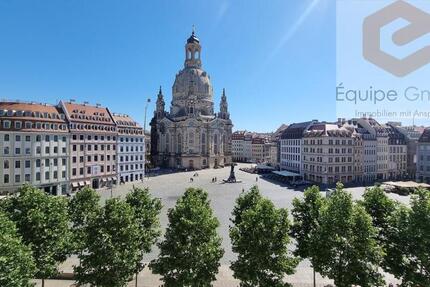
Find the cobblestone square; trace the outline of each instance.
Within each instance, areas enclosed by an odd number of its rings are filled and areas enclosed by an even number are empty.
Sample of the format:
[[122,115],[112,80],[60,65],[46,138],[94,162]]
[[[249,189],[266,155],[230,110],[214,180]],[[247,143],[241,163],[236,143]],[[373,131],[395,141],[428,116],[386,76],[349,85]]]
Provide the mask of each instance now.
[[[163,232],[167,225],[167,211],[174,206],[177,200],[188,187],[202,188],[208,192],[211,200],[211,205],[220,223],[219,233],[223,239],[223,247],[225,251],[217,281],[213,286],[237,286],[238,282],[232,277],[232,273],[228,266],[236,256],[232,253],[228,231],[231,213],[235,204],[235,200],[243,190],[247,190],[256,184],[264,196],[272,200],[276,206],[292,209],[292,202],[295,197],[302,197],[303,191],[289,188],[284,185],[266,180],[261,176],[240,171],[239,168],[249,166],[241,164],[236,167],[236,177],[242,183],[226,184],[222,183],[222,179],[228,178],[230,169],[226,168],[197,171],[198,176],[194,177],[195,171],[157,175],[151,175],[142,182],[134,183],[135,187],[148,187],[151,193],[162,200],[163,208],[161,216],[161,223]],[[303,261],[299,265],[294,275],[288,277],[287,281],[297,286],[312,286],[312,270],[308,261]],[[140,275],[140,286],[159,286],[158,277],[151,274],[146,268]],[[115,187],[112,191],[113,197],[124,197],[134,185],[130,183]],[[77,258],[71,258],[64,264],[62,270],[67,273],[72,271],[72,265],[77,263]],[[359,199],[364,191],[363,187],[348,189],[355,199]],[[404,197],[389,193],[390,197],[405,203],[409,203],[409,197]],[[145,261],[149,261],[157,257],[158,251],[155,247],[152,252],[145,257]],[[317,276],[318,287],[331,283],[331,281]],[[100,190],[103,200],[110,198],[111,190]],[[55,285],[46,286],[68,286],[69,282],[55,281]],[[395,283],[396,281],[390,275],[386,281]],[[217,183],[211,183],[213,177],[217,177]],[[193,182],[189,181],[193,177]],[[134,286],[131,282],[129,286]]]

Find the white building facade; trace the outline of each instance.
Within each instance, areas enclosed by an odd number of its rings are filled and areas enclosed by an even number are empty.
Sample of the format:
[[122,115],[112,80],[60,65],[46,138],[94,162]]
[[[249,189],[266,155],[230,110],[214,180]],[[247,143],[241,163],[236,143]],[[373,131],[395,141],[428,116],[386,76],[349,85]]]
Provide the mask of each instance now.
[[145,156],[146,152],[145,147],[145,138],[143,128],[139,126],[139,124],[127,115],[117,114],[113,114],[113,118],[117,126],[118,131],[117,144],[117,183],[123,183],[141,181],[143,180],[145,171]]
[[50,194],[57,195],[66,195],[69,191],[68,181],[69,177],[68,167],[69,163],[69,137],[68,130],[64,115],[58,107],[44,104],[13,102],[1,102],[0,107],[0,143],[1,147],[0,154],[0,194],[13,193],[25,183],[35,186]]

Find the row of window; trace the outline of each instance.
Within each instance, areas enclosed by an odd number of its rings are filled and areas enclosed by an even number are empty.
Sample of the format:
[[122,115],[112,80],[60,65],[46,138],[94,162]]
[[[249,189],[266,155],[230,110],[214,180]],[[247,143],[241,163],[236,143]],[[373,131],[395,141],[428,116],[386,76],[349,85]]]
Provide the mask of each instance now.
[[115,132],[117,127],[109,125],[91,124],[80,124],[72,123],[71,125],[70,123],[70,128],[74,130],[89,130],[100,131]]
[[45,118],[50,119],[65,119],[65,118],[64,114],[51,113],[45,112],[33,111],[35,112],[29,111],[24,111],[20,110],[16,111],[12,110],[0,110],[0,116],[8,116],[27,117]]
[[120,152],[139,152],[137,151],[143,152],[144,150],[144,145],[140,145],[142,146],[120,146]]
[[[14,150],[14,155],[19,155],[23,154],[27,155],[31,155],[31,148],[25,148],[23,153],[22,154],[22,149],[18,147],[17,146]],[[58,154],[59,148],[56,146],[51,148],[50,146],[46,146],[45,149],[45,154],[50,154],[52,150],[53,154]],[[10,153],[10,147],[4,147],[3,150],[3,154],[5,155],[9,155]],[[36,146],[36,154],[40,155],[41,153],[42,149],[40,146]],[[61,152],[62,150],[62,154],[66,154],[67,153],[67,149],[66,147],[62,147]]]
[[[115,167],[113,164],[112,166],[108,165],[106,167],[106,172],[115,172]],[[91,165],[90,167],[89,165],[86,169],[87,170],[86,175],[91,175],[93,174]],[[72,176],[77,176],[77,168],[72,168]],[[84,168],[82,167],[80,168],[79,169],[79,175],[83,176],[84,174]],[[100,173],[104,173],[105,172],[105,168],[102,164],[100,167]]]
[[[87,155],[87,162],[92,162],[105,161],[105,157],[107,161],[110,161],[111,159],[115,161],[116,159],[116,155],[112,155],[112,158],[111,155],[106,155],[106,158],[103,154],[101,155]],[[72,159],[72,163],[77,163],[77,159],[78,160],[77,156],[73,156]],[[83,163],[84,161],[84,156],[80,156],[79,159],[79,163]]]
[[[80,151],[84,151],[86,145],[86,151],[93,151],[91,150],[97,151],[99,150],[99,146],[100,146],[100,150],[103,151],[104,151],[106,147],[107,152],[108,151],[112,150],[116,150],[116,145],[112,145],[108,144],[104,145],[105,144],[97,144],[91,145],[93,144],[85,144],[87,145],[82,144],[78,146]],[[74,144],[73,146],[72,144],[72,151],[76,152],[78,148],[77,149],[78,145]]]
[[2,124],[3,129],[11,129],[12,127],[15,129],[20,130],[24,128],[27,129],[34,129],[55,130],[61,130],[66,131],[67,129],[67,125],[65,124],[49,123],[45,123],[37,122],[35,123],[27,121],[23,123],[22,121],[14,121],[4,120],[3,119]]
[[120,162],[119,160],[120,164],[122,162],[128,162],[139,161],[137,160],[143,161],[143,155],[137,156],[129,155],[131,156],[120,156]]
[[[3,177],[3,183],[6,184],[10,183],[10,175],[8,174],[4,174]],[[21,183],[21,175],[19,174],[15,174],[14,179],[14,183]],[[47,181],[51,180],[51,175],[49,171],[47,171],[46,170],[44,179]],[[32,182],[30,174],[25,174],[24,177],[24,182]],[[58,176],[59,175],[58,171],[53,171],[52,174],[52,179],[55,180],[59,179]],[[35,176],[35,181],[41,181],[41,173],[36,171]],[[62,171],[61,174],[61,179],[65,179],[66,177],[66,171]]]
[[[46,135],[43,137],[46,142],[50,142],[52,138],[53,142],[58,142],[61,138],[61,141],[65,142],[67,141],[67,137],[66,136],[50,135]],[[19,142],[23,140],[24,141],[25,139],[25,142],[31,142],[32,136],[30,135],[20,136],[22,135],[15,135],[15,142]],[[3,141],[5,142],[9,142],[10,140],[10,136],[9,134],[5,134],[3,137]],[[34,137],[36,142],[40,142],[42,141],[42,137],[41,135],[37,135],[35,136]]]
[[[53,159],[45,159],[43,162],[44,162],[44,166],[48,167],[49,166],[52,164],[54,167],[58,166],[59,160],[60,159],[55,158]],[[3,167],[4,169],[8,169],[10,168],[10,164],[9,160],[4,160],[3,163]],[[40,159],[36,159],[35,162],[35,167],[37,168],[41,167],[42,164],[42,160]],[[15,160],[15,162],[14,166],[16,169],[21,168],[21,160]],[[31,161],[29,160],[25,160],[24,163],[24,167],[26,168],[30,168],[31,166]],[[66,160],[64,157],[62,160],[61,158],[61,163],[64,167],[65,166],[67,161]]]
[[143,169],[143,165],[141,162],[141,164],[121,165],[120,166],[120,170],[121,172],[126,171],[140,170],[138,169],[142,170]]
[[87,136],[80,134],[82,135],[78,135],[74,134],[73,133],[72,138],[75,142],[79,138],[80,141],[84,141],[86,139],[89,141],[93,141],[91,140],[97,141],[99,140],[104,142],[106,137],[107,141],[116,141],[116,136],[112,136],[112,137],[109,135],[105,137],[104,135],[87,135]]

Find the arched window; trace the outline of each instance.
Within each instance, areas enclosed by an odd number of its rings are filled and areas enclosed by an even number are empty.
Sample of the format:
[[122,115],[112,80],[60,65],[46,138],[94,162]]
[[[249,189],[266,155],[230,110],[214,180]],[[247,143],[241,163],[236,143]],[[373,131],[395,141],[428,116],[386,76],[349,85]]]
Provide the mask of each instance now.
[[182,138],[181,134],[178,134],[177,145],[177,152],[180,153],[182,152]]
[[206,149],[206,134],[204,133],[202,133],[201,138],[201,152],[204,153],[205,153]]
[[214,153],[217,154],[219,153],[218,144],[218,136],[216,133],[214,136]]
[[168,133],[166,136],[166,152],[170,152],[170,136]]
[[189,144],[190,146],[194,145],[194,135],[191,131],[189,134]]

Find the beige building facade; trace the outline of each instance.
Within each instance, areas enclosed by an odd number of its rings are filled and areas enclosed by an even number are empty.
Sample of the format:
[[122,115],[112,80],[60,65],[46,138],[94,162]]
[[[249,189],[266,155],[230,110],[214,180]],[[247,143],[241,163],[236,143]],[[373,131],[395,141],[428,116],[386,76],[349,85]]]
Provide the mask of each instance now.
[[116,156],[117,138],[118,134],[116,125],[108,109],[99,105],[93,106],[85,103],[79,104],[72,102],[61,101],[60,105],[64,111],[69,125],[70,135],[70,183],[72,191],[78,190],[85,186],[91,187],[95,189],[103,187],[108,187],[115,183],[117,178],[116,167]]

